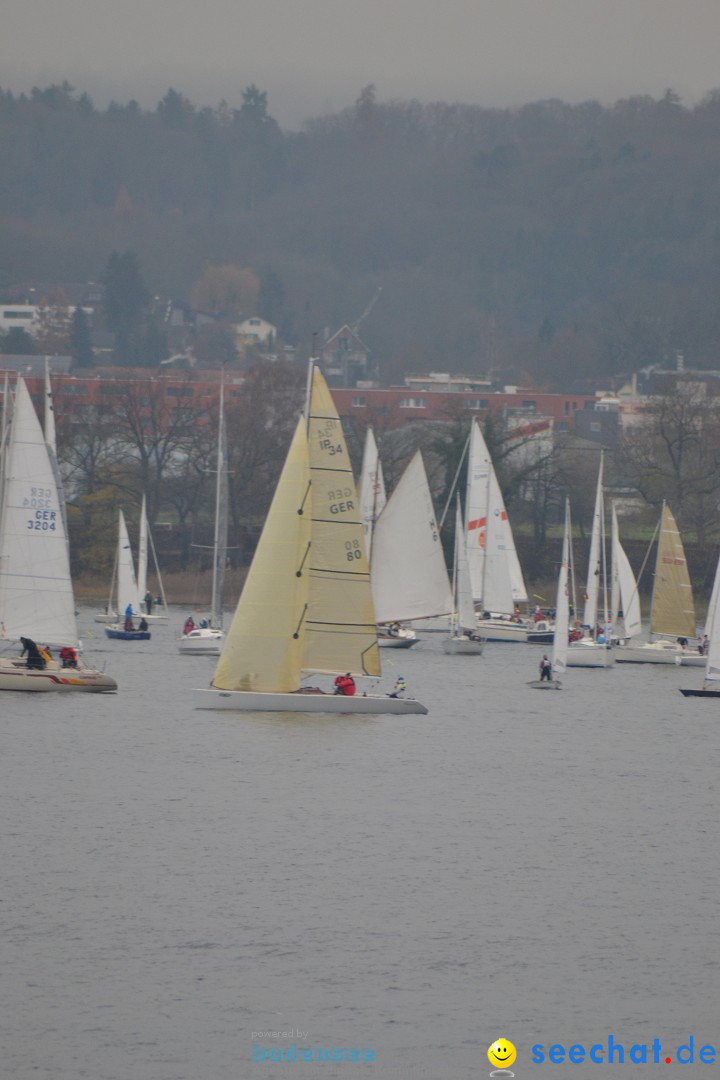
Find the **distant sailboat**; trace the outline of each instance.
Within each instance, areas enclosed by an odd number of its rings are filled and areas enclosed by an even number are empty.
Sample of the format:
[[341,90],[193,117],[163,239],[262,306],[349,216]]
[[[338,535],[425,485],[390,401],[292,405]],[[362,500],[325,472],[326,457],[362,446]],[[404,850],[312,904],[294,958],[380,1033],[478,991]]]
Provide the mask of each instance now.
[[705,630],[705,634],[708,641],[707,654],[704,659],[705,667],[705,678],[701,689],[687,689],[681,688],[680,692],[686,697],[707,697],[720,698],[720,557],[717,563]]
[[[13,409],[6,389],[3,421],[2,464],[0,491],[0,637],[19,644],[21,636],[38,644],[61,647],[61,654],[78,654],[79,644],[62,494],[54,452],[42,430],[24,380],[18,377]],[[0,656],[0,690],[111,692],[117,690],[117,682],[102,671],[85,666],[81,659],[67,655],[62,661],[52,660],[43,668],[28,668],[24,658]]]
[[[114,580],[108,605],[110,611],[114,598],[118,615],[117,621],[105,626],[106,637],[116,640],[149,640],[151,635],[147,629],[140,629],[141,614],[140,609],[140,602],[133,558],[124,515],[121,508],[118,513],[118,544],[116,558]],[[138,620],[137,627],[132,620],[134,615]]]
[[[409,632],[398,624],[414,620],[450,614],[453,607],[449,580],[430,490],[421,453],[417,450],[374,525],[370,569],[373,598],[379,626],[379,640],[382,645],[382,631],[390,635],[390,642],[405,644],[406,648],[417,641],[414,631]],[[393,628],[397,637],[392,638]]]
[[219,409],[215,499],[215,514],[213,544],[213,561],[211,607],[208,625],[189,628],[178,641],[178,650],[185,655],[220,655],[225,638],[223,627],[224,584],[227,554],[228,508],[228,475],[227,442],[224,409],[224,384],[221,383]]
[[569,500],[566,498],[563,544],[557,588],[555,626],[551,666],[553,678],[549,680],[540,679],[531,681],[528,685],[538,689],[561,689],[560,676],[566,671],[567,665],[569,634],[569,592],[570,550],[572,533]]
[[[614,664],[614,658],[611,641],[606,640],[608,624],[608,611],[603,478],[604,466],[603,455],[601,451],[596,490],[587,579],[583,622],[589,632],[588,636],[570,643],[567,656],[567,667],[609,668]],[[597,635],[599,602],[601,587],[603,596],[603,633]]]
[[476,617],[473,603],[467,555],[467,538],[458,495],[456,511],[454,557],[453,568],[453,588],[454,604],[449,635],[443,640],[443,652],[452,655],[481,655],[483,650],[484,640],[476,627]]
[[484,638],[493,641],[527,642],[527,627],[515,614],[517,604],[527,601],[527,593],[503,499],[491,459],[477,420],[472,420],[466,494],[467,549],[473,600],[484,612],[476,624]]
[[641,642],[633,640],[616,648],[618,662],[634,663],[681,664],[692,666],[703,666],[706,660],[697,650],[688,647],[689,639],[694,639],[697,631],[693,595],[684,549],[674,516],[664,502],[661,515],[650,618],[650,642]]
[[[142,611],[148,622],[164,622],[168,620],[167,605],[162,579],[147,516],[146,498],[143,493],[138,536],[138,561],[137,582],[138,594]],[[149,559],[151,556],[158,585],[160,601],[155,607],[147,587],[147,575]]]
[[427,707],[412,699],[371,694],[337,695],[302,686],[304,674],[380,675],[375,615],[355,484],[338,414],[322,374],[312,366],[306,416],[299,421],[210,689],[198,691],[198,708],[292,713],[321,712],[342,715],[354,713],[427,713]]

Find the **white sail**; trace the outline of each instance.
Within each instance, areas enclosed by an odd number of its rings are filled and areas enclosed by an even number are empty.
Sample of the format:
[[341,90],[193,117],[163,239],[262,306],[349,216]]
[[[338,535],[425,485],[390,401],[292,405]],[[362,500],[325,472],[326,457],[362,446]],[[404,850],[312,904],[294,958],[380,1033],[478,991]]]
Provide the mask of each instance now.
[[613,627],[617,625],[620,609],[622,609],[626,635],[631,638],[636,637],[641,633],[641,613],[638,587],[631,566],[619,538],[619,529],[616,509],[613,504],[612,511],[612,590],[611,615]]
[[55,473],[45,438],[24,381],[18,377],[13,412],[8,426],[3,456],[2,506],[0,512],[0,630],[5,637],[16,638],[22,635],[43,643],[73,645],[77,643],[77,629],[61,495],[58,490]]
[[310,572],[310,593],[306,629],[305,670],[331,673],[380,674],[380,665],[375,616],[359,504],[351,465],[338,413],[322,373],[314,367],[309,401],[307,432],[310,459],[312,508],[312,546],[309,554]]
[[135,615],[140,613],[140,601],[132,552],[123,511],[119,509],[118,530],[117,578],[117,611],[120,621],[124,616],[129,605]]
[[501,613],[512,613],[517,602],[527,600],[527,594],[501,492],[488,450],[477,421],[472,420],[466,494],[467,551],[473,599],[481,603],[484,609]]
[[706,683],[714,682],[717,686],[720,679],[720,559],[719,557],[716,569],[705,631],[709,640],[706,662]]
[[402,476],[375,525],[374,533],[371,578],[376,617],[380,623],[398,622],[449,614],[453,607],[451,591],[431,495],[421,453],[417,451]]
[[558,579],[556,602],[556,609],[552,659],[553,672],[556,676],[565,672],[567,665],[567,661],[569,638],[569,580],[570,560],[571,524],[569,500],[566,499],[564,534],[560,569]]
[[141,506],[138,546],[137,585],[137,591],[140,599],[144,600],[147,590],[148,544],[148,524],[146,502],[146,496],[143,494]]
[[382,466],[379,456],[376,441],[372,429],[368,428],[366,432],[360,483],[360,504],[366,548],[367,558],[371,559],[372,542],[375,523],[385,507],[387,501]]
[[456,624],[461,630],[474,631],[476,623],[476,618],[473,601],[468,563],[466,534],[463,524],[459,498],[456,513],[455,552],[455,566],[454,570],[455,582],[456,613],[455,611]]
[[[715,610],[717,606],[720,595],[720,574],[716,569],[716,572],[706,615],[706,619],[704,629],[704,636],[709,639],[711,635],[712,625],[715,618]],[[720,556],[717,564],[720,568]]]
[[603,489],[603,470],[604,466],[603,453],[601,452],[596,490],[588,568],[588,573],[585,593],[584,624],[592,629],[593,635],[597,626],[599,592],[602,575],[602,528],[604,508]]

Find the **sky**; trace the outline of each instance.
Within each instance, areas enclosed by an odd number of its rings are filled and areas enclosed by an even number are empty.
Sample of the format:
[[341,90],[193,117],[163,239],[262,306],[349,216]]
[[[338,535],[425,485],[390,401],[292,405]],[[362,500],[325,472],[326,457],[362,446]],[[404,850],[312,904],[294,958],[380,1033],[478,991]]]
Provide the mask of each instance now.
[[485,106],[512,107],[551,97],[572,103],[593,99],[608,104],[637,94],[658,98],[670,87],[690,106],[720,85],[720,0],[2,0],[2,33],[0,37],[0,86],[15,93],[66,80],[79,90],[88,92],[98,107],[135,98],[144,108],[153,108],[170,86],[183,93],[196,105],[241,104],[242,89],[252,83],[268,93],[269,111],[285,130],[299,129],[306,119],[338,111],[354,103],[363,87],[374,83],[378,100],[457,101]]

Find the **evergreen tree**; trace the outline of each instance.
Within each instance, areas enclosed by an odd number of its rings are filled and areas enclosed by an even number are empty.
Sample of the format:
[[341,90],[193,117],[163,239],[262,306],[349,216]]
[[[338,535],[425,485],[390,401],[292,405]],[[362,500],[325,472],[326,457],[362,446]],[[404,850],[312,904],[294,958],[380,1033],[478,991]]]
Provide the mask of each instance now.
[[95,363],[95,358],[92,346],[91,332],[87,315],[81,307],[76,307],[72,315],[70,338],[70,352],[77,366],[83,368],[93,367]]
[[103,305],[104,316],[108,327],[115,335],[115,355],[121,364],[132,364],[139,361],[147,311],[150,297],[142,275],[138,255],[131,251],[120,253],[113,251],[109,259],[103,279],[105,290]]

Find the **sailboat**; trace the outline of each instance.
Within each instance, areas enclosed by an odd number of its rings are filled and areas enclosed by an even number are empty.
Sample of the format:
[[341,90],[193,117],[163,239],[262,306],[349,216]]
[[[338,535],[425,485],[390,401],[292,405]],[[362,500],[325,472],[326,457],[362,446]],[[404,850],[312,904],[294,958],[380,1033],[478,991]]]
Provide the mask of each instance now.
[[570,507],[569,500],[566,498],[564,532],[560,571],[558,577],[556,604],[555,626],[552,655],[552,680],[533,680],[527,685],[537,689],[561,689],[560,675],[566,671],[569,643],[569,585],[571,528]]
[[599,598],[601,583],[603,591],[603,626],[608,627],[608,615],[603,478],[604,465],[603,453],[601,452],[597,481],[589,559],[583,622],[590,631],[590,635],[570,643],[567,656],[567,667],[580,667],[607,668],[613,665],[614,659],[611,642],[606,639],[606,634],[597,634]]
[[[618,646],[616,652],[618,661],[630,663],[679,664],[703,667],[706,658],[696,650],[688,649],[688,639],[696,636],[696,623],[693,597],[684,549],[674,516],[668,506],[663,503],[659,527],[659,533],[650,617],[651,641],[643,642],[632,639]],[[654,634],[660,636],[655,640],[651,639]]]
[[374,606],[379,626],[378,641],[381,646],[386,642],[408,648],[417,642],[416,633],[400,625],[408,621],[450,614],[453,606],[449,580],[430,490],[421,453],[417,450],[374,525],[370,564],[370,574]]
[[443,642],[443,651],[448,654],[457,655],[480,655],[483,650],[484,640],[476,629],[476,619],[472,596],[466,545],[467,541],[458,495],[456,510],[455,537],[453,569],[453,592],[454,602],[449,635]]
[[[142,498],[138,538],[138,555],[137,588],[141,610],[147,622],[164,622],[168,620],[167,609],[167,604],[153,540],[148,521],[145,493]],[[152,597],[147,588],[147,575],[149,556],[152,556],[154,569],[158,584],[160,602],[157,606],[160,610],[152,611]]]
[[517,604],[527,601],[527,594],[506,510],[491,458],[476,419],[472,421],[467,480],[466,509],[467,549],[473,601],[483,609],[483,615],[478,619],[477,627],[486,639],[492,641],[527,642],[527,627],[516,614]]
[[205,655],[217,655],[221,653],[224,640],[223,621],[223,603],[224,581],[227,551],[228,505],[228,474],[226,434],[224,412],[224,386],[221,382],[219,412],[216,480],[211,609],[209,623],[205,626],[195,626],[184,633],[178,643],[179,650],[182,654]]
[[[108,637],[115,640],[150,640],[150,631],[141,629],[132,622],[133,615],[140,619],[140,603],[132,553],[123,511],[120,508],[118,519],[118,542],[114,578],[116,585],[116,609],[120,614],[117,622],[105,626],[105,632]],[[115,590],[112,586],[108,610],[110,610]],[[125,620],[129,616],[130,622],[127,626]]]
[[709,641],[705,659],[705,678],[701,689],[691,689],[679,688],[684,697],[720,697],[720,557],[717,563],[705,630],[706,637]]
[[[24,380],[18,377],[11,417],[7,392],[3,421],[2,480],[0,491],[0,635],[7,642],[19,642],[21,636],[36,642],[77,652],[79,643],[70,570],[68,542],[64,522],[62,489],[58,485],[58,471],[52,450],[45,438]],[[30,669],[19,656],[1,656],[0,661],[0,690],[112,692],[117,690],[117,682],[104,672],[85,666],[81,659],[73,659],[77,666],[64,667],[56,660],[50,660],[43,669]]]
[[301,684],[308,674],[343,674],[380,676],[375,614],[355,483],[339,418],[322,373],[311,363],[306,416],[300,417],[240,599],[209,689],[198,691],[198,708],[245,711],[350,713],[427,713],[427,708],[416,700],[369,694],[340,696]]
[[[624,639],[630,639],[640,635],[642,627],[639,595],[637,583],[625,551],[620,541],[618,519],[616,507],[613,502],[611,521],[611,620],[614,639],[617,643],[621,636],[618,632],[621,610],[624,627]],[[616,661],[622,660],[620,654],[616,653]]]

